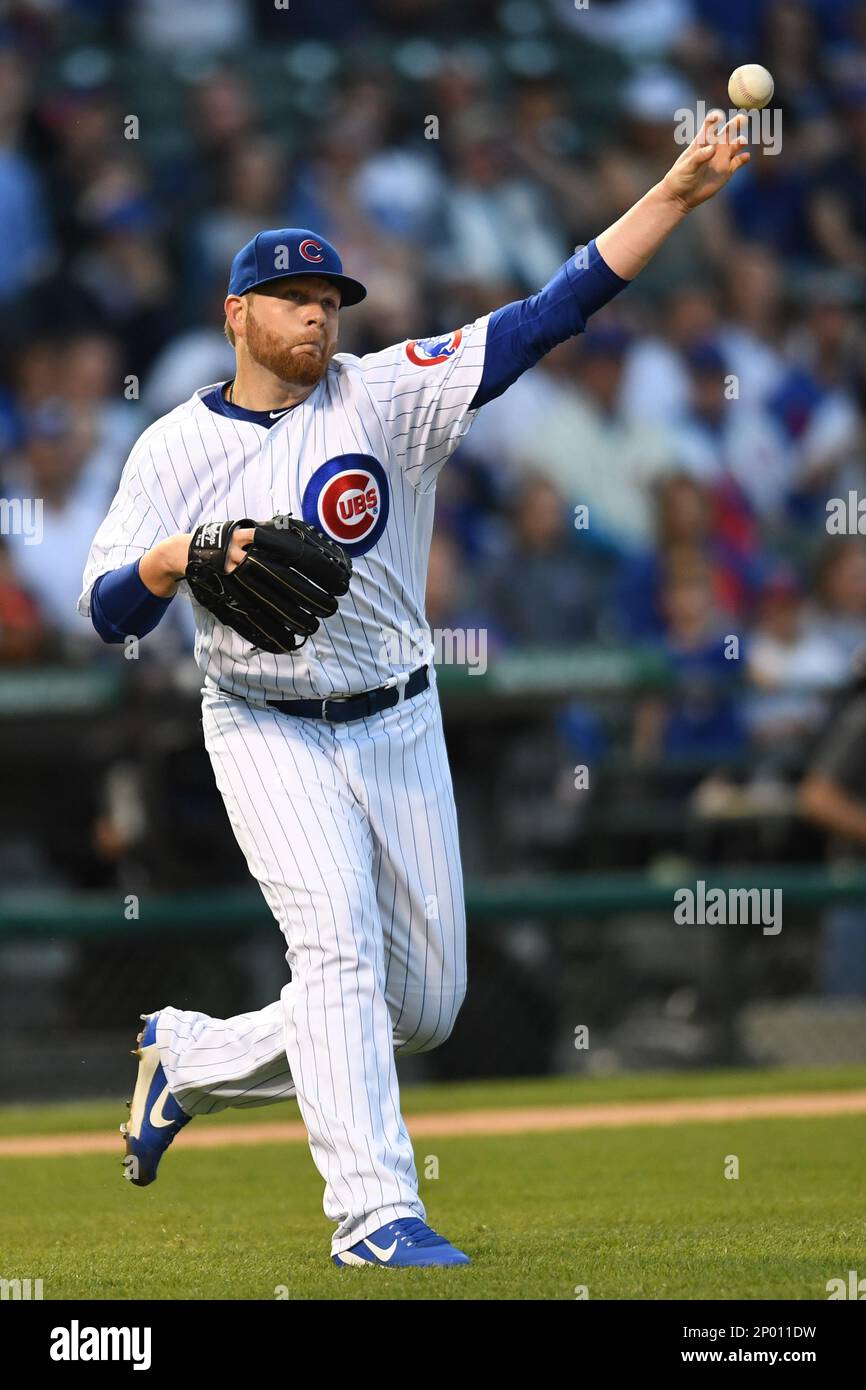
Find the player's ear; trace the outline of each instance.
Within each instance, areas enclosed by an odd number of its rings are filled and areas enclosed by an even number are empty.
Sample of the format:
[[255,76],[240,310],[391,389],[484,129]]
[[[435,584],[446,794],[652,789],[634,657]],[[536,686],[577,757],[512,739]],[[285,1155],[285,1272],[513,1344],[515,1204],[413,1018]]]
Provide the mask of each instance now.
[[235,337],[244,335],[238,335],[238,328],[243,329],[248,311],[245,301],[250,298],[251,291],[246,296],[230,295],[225,299],[224,308],[227,327]]

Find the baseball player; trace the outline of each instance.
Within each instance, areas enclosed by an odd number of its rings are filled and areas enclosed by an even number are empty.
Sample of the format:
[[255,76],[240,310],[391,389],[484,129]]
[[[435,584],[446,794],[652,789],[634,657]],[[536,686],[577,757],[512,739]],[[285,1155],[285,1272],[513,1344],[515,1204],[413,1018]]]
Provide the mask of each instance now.
[[183,587],[194,602],[206,748],[236,837],[285,938],[291,980],[268,1008],[224,1020],[169,1006],[142,1018],[138,1074],[126,1135],[126,1174],[137,1186],[151,1183],[166,1147],[194,1115],[297,1098],[334,1230],[331,1252],[337,1266],[463,1265],[469,1257],[428,1226],[399,1098],[394,1056],[437,1048],[450,1035],[466,989],[464,904],[456,817],[431,653],[409,670],[394,658],[393,635],[425,628],[424,593],[437,475],[481,409],[559,342],[584,330],[588,317],[629,283],[688,212],[716,193],[748,158],[740,125],[712,113],[660,183],[562,268],[540,292],[439,337],[407,341],[360,358],[335,351],[340,312],[366,296],[324,237],[300,228],[263,231],[238,253],[232,265],[224,313],[238,363],[233,381],[204,387],[145,431],[131,450],[111,507],[92,544],[79,605],[108,643],[148,634]]

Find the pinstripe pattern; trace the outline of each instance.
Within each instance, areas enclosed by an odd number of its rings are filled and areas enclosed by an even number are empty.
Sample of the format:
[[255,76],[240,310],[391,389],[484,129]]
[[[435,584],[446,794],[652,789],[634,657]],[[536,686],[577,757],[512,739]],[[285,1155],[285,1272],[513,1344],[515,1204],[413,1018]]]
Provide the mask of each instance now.
[[116,496],[91,548],[78,609],[88,614],[90,590],[98,575],[137,559],[161,539],[194,529],[201,521],[250,517],[262,520],[282,511],[300,515],[306,483],[322,464],[342,454],[371,454],[385,469],[392,507],[385,531],[370,551],[355,557],[351,585],[338,610],[296,654],[281,657],[256,650],[194,602],[197,632],[195,655],[206,682],[261,704],[267,699],[355,693],[380,685],[404,668],[383,643],[384,632],[425,631],[424,596],[437,474],[476,418],[469,406],[483,374],[488,315],[465,327],[460,348],[446,363],[420,367],[408,360],[405,343],[360,358],[337,353],[319,387],[267,430],[259,424],[212,413],[201,399],[215,388],[211,384],[145,431],[130,453]]
[[435,686],[420,696],[381,714],[340,727],[293,719],[209,692],[204,699],[205,740],[235,834],[284,934],[292,979],[276,1003],[226,1021],[168,1007],[162,1010],[156,1036],[169,1084],[188,1113],[207,1113],[230,1106],[256,1106],[296,1094],[317,1166],[325,1181],[324,1211],[337,1225],[332,1251],[344,1249],[397,1215],[424,1215],[409,1137],[401,1117],[394,1053],[431,1050],[449,1035],[465,992],[465,920],[456,818]]
[[384,470],[390,501],[385,529],[367,553],[355,555],[352,582],[338,610],[296,654],[280,657],[254,649],[197,605],[195,656],[203,675],[203,724],[216,782],[240,846],[284,935],[292,977],[277,1002],[227,1020],[169,1006],[160,1012],[156,1036],[169,1084],[189,1114],[256,1106],[297,1095],[313,1158],[325,1182],[324,1208],[336,1227],[332,1248],[337,1254],[397,1216],[424,1216],[410,1139],[401,1115],[394,1054],[431,1050],[449,1036],[466,988],[465,919],[456,816],[435,683],[421,695],[366,720],[340,725],[287,718],[265,707],[266,699],[350,694],[376,687],[406,668],[384,635],[425,632],[424,595],[437,474],[475,417],[469,406],[482,378],[489,315],[463,328],[461,347],[445,362],[422,366],[410,360],[404,343],[362,358],[337,354],[319,387],[270,428],[212,412],[203,402],[210,385],[144,432],[129,455],[113,504],[93,543],[78,608],[87,614],[91,587],[100,574],[139,558],[159,540],[209,520],[300,513],[308,480],[327,462],[346,454],[373,456]]

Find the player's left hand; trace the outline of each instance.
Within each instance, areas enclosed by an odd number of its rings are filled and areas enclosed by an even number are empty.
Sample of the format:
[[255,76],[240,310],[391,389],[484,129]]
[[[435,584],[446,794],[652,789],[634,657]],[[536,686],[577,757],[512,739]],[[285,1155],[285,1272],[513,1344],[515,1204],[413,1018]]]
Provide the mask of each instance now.
[[255,535],[255,528],[237,528],[232,533],[226,560],[225,569],[226,574],[230,573],[238,567],[246,558],[248,546],[254,543]]
[[743,149],[748,143],[746,133],[747,118],[742,112],[726,123],[723,112],[715,111],[708,114],[695,138],[682,153],[662,181],[665,191],[688,212],[712,197],[724,187],[736,171],[750,160],[750,154]]
[[200,605],[258,649],[276,654],[291,654],[319,629],[321,620],[337,613],[338,599],[348,592],[353,562],[339,544],[312,525],[287,513],[260,524],[249,517],[238,521],[200,523],[189,540],[188,562],[184,575],[193,597]]

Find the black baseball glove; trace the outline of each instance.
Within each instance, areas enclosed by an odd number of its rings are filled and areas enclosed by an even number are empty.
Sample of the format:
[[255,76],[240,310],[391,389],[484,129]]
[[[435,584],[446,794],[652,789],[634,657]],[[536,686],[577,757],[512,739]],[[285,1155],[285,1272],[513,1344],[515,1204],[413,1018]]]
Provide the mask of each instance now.
[[[319,628],[320,620],[337,612],[337,597],[347,593],[353,565],[341,546],[310,525],[288,514],[261,524],[249,519],[227,522],[211,522],[200,525],[192,535],[185,578],[196,601],[256,647],[279,655],[295,651]],[[256,533],[243,561],[228,575],[224,571],[233,531],[254,526]]]

